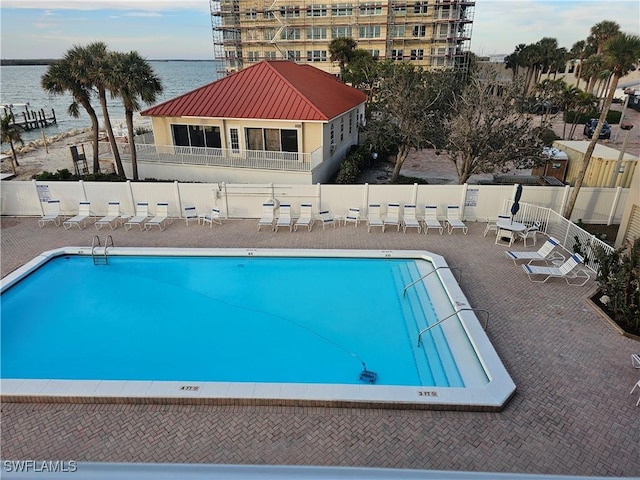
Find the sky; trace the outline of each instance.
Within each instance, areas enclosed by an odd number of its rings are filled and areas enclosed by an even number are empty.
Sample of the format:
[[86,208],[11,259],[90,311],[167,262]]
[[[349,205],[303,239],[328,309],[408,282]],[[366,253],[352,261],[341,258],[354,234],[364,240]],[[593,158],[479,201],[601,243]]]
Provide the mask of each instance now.
[[[213,46],[209,0],[2,0],[0,7],[0,56],[4,59],[24,59],[59,58],[74,45],[83,45],[96,41],[104,41],[112,50],[123,51],[135,50],[148,59],[192,59],[213,60]],[[575,42],[586,38],[592,26],[605,19],[618,22],[623,32],[640,34],[640,1],[633,0],[476,0],[471,47],[472,51],[480,55],[510,54],[519,43],[534,43],[544,37],[557,38],[559,46],[569,49]]]

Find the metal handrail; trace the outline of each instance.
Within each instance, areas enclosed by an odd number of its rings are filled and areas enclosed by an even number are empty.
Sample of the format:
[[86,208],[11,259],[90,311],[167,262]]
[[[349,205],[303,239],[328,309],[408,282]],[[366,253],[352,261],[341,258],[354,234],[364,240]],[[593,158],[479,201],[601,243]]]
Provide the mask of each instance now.
[[93,263],[95,264],[95,250],[96,248],[101,246],[100,240],[98,236],[99,235],[95,235],[92,240],[91,250],[92,258]]
[[418,335],[418,339],[417,346],[420,347],[421,338],[422,334],[428,331],[432,328],[440,324],[446,320],[454,316],[463,311],[480,311],[486,313],[487,316],[483,328],[485,332],[488,325],[489,316],[489,312],[487,310],[483,309],[463,308],[453,313],[441,320],[440,320],[434,324],[427,327],[420,331]]
[[403,291],[403,296],[404,298],[408,289],[424,279],[425,278],[438,270],[442,268],[453,270],[458,270],[459,273],[458,278],[458,283],[460,283],[461,277],[461,268],[457,267],[443,266],[439,266],[441,267],[438,267],[432,271],[426,274],[417,280],[406,286],[405,287]]
[[107,248],[110,246],[112,246],[113,248],[114,244],[113,239],[111,235],[108,235],[105,240],[104,255],[105,259],[105,263],[108,264],[108,259]]

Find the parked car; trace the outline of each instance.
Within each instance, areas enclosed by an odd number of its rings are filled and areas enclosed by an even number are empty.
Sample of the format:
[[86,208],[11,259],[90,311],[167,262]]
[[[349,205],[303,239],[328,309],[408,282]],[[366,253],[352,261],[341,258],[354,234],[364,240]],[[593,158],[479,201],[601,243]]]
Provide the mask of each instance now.
[[[596,128],[598,123],[598,119],[591,118],[585,125],[584,128],[584,135],[591,139]],[[611,133],[611,128],[609,124],[605,121],[599,136],[599,139],[610,139]]]
[[553,115],[558,114],[560,110],[559,106],[550,103],[550,102],[544,101],[534,104],[531,110],[531,113],[540,115],[545,114],[549,114]]

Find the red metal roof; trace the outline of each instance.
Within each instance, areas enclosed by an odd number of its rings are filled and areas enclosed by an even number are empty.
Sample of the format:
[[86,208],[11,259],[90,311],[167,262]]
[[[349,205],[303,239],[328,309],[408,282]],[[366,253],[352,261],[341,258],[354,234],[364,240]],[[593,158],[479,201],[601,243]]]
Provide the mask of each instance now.
[[344,84],[325,72],[308,65],[301,65],[285,60],[262,61],[262,62],[221,79],[142,111],[141,115],[154,116],[187,116],[217,118],[237,118],[327,121],[366,101],[366,95],[358,90]]

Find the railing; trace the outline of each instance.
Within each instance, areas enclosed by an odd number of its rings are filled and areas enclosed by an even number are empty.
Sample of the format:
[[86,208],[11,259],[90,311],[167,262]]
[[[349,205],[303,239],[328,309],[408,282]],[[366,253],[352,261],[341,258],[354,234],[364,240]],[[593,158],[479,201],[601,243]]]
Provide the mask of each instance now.
[[[300,171],[307,172],[311,171],[322,162],[321,148],[309,153],[251,150],[240,150],[216,148],[176,146],[136,143],[137,160],[159,163],[208,166],[216,166],[273,170]],[[123,157],[130,155],[130,148],[129,144],[118,145],[120,153]],[[111,147],[104,147],[109,153]]]
[[421,337],[422,335],[436,326],[440,325],[441,323],[463,311],[485,312],[486,316],[485,323],[482,329],[486,331],[488,324],[489,317],[489,313],[487,310],[483,309],[463,308],[449,315],[443,319],[425,328],[419,332],[418,336],[417,347],[420,347]]
[[403,291],[403,298],[404,298],[408,289],[424,279],[430,275],[434,273],[440,269],[443,269],[458,270],[458,284],[460,284],[461,276],[461,270],[459,267],[441,266],[433,270],[434,271],[429,272],[405,287]]
[[[602,249],[606,252],[613,252],[614,248],[583,229],[577,225],[551,209],[530,204],[520,203],[520,209],[516,217],[517,221],[522,223],[529,224],[539,221],[541,225],[540,231],[559,240],[565,250],[574,253],[578,253],[585,258],[585,265],[593,271],[597,273],[598,268],[597,259],[597,253],[598,249]],[[510,211],[513,200],[505,200],[504,206],[504,211]]]

